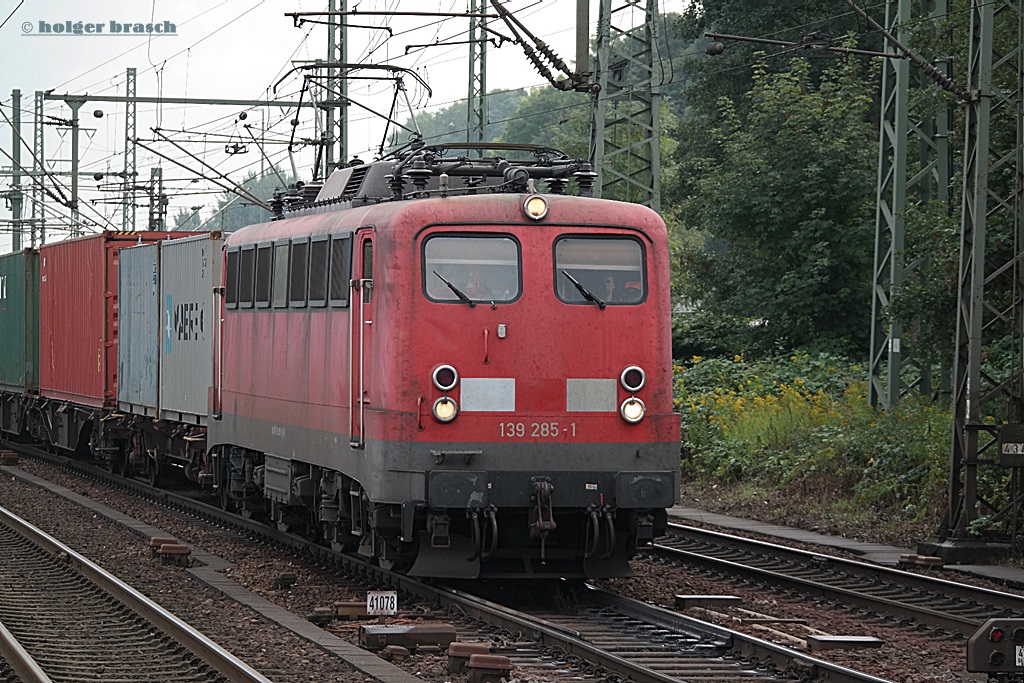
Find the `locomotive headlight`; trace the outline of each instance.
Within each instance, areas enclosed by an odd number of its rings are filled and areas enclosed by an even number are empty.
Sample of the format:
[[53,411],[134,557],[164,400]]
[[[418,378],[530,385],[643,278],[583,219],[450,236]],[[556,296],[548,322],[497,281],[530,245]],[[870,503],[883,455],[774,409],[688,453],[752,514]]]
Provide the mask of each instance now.
[[534,220],[539,220],[545,217],[548,212],[548,204],[546,199],[539,195],[532,195],[525,200],[523,207],[524,212],[527,217]]
[[454,400],[446,396],[437,399],[433,405],[433,413],[435,418],[442,423],[448,423],[455,419],[458,413],[458,407]]
[[624,420],[630,423],[635,424],[642,420],[646,411],[646,407],[641,399],[634,397],[630,397],[623,401],[620,407],[620,413]]
[[459,377],[457,372],[453,366],[449,365],[442,365],[433,370],[432,379],[435,386],[442,391],[449,391],[453,389],[458,382]]
[[646,379],[646,375],[641,367],[634,365],[626,368],[620,375],[620,383],[627,391],[636,392],[640,390],[645,385]]

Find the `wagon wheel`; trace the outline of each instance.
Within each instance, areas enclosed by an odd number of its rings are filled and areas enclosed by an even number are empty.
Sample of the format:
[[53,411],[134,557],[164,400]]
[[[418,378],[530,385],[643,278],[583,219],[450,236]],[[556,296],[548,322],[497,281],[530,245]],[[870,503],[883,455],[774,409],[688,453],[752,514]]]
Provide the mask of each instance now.
[[111,473],[123,476],[130,476],[131,472],[128,462],[128,454],[122,445],[114,456],[106,459],[106,467]]

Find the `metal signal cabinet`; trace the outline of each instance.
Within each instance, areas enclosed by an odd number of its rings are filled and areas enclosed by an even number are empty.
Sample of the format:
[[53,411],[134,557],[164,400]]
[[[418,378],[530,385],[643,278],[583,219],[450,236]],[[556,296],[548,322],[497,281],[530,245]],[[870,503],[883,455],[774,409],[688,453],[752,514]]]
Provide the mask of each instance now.
[[206,425],[210,404],[210,389],[213,383],[214,333],[214,318],[218,315],[213,290],[221,283],[223,238],[219,231],[160,242],[160,319],[159,353],[160,371],[159,396],[159,415],[161,419],[196,425]]
[[1010,674],[1024,674],[1024,619],[1002,618],[994,618],[987,621],[968,639],[966,671]]
[[120,233],[105,232],[45,245],[39,248],[40,266],[40,361],[39,388],[42,397],[93,407],[115,407],[117,397],[118,289],[119,251],[125,247],[167,239],[175,234],[166,232]]
[[0,365],[0,430],[17,434],[22,431],[24,416],[24,395],[37,393],[39,377],[38,369],[39,347],[37,330],[39,309],[39,291],[38,252],[32,248],[0,256]]
[[159,300],[159,276],[160,254],[159,243],[151,243],[121,249],[118,272],[118,319],[119,325],[117,351],[117,404],[119,410],[155,418],[158,406],[160,311]]

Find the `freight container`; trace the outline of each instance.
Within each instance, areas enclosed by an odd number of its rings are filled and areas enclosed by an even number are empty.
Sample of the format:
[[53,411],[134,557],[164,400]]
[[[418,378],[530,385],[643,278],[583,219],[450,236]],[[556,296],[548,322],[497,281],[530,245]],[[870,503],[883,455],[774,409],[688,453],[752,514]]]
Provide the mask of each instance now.
[[219,312],[214,303],[214,288],[220,285],[221,279],[223,239],[219,231],[192,237],[161,242],[160,252],[160,287],[162,307],[162,351],[160,355],[160,383],[159,406],[161,419],[193,424],[205,425],[209,409],[209,394],[212,383],[214,344],[214,318]]
[[122,249],[119,256],[118,317],[119,323],[118,342],[117,404],[120,411],[153,417],[157,416],[160,328],[159,283],[159,265],[160,255],[159,242]]
[[[40,246],[40,365],[39,378],[40,394],[45,397],[93,407],[115,407],[117,394],[118,303],[117,298],[119,249],[169,238],[176,233],[154,232],[133,233],[106,232]],[[68,433],[62,434],[60,443],[74,444],[78,440],[70,423]]]
[[0,256],[0,431],[19,435],[26,427],[26,420],[32,397],[38,392],[38,333],[39,287],[38,252],[32,249],[20,251]]
[[38,388],[38,339],[39,287],[38,252],[32,248],[0,256],[0,359],[0,391],[18,394],[35,392]]

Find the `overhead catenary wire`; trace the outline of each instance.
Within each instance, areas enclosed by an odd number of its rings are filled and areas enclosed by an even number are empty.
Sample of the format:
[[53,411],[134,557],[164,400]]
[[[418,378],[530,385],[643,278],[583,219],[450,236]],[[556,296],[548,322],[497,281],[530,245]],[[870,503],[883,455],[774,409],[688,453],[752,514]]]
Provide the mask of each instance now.
[[[37,158],[34,151],[15,126],[1,106],[0,114],[15,133],[19,144],[24,145],[36,166],[42,170],[44,176],[49,177],[61,197],[58,201],[74,211],[78,197],[72,197],[68,199],[60,189],[67,190],[70,195],[70,190],[54,175],[47,170],[43,161]],[[109,219],[94,209],[94,213],[104,222],[114,228]],[[41,184],[41,180],[35,178],[36,174],[22,166],[26,174]],[[9,158],[14,162],[14,157],[5,151],[1,150]],[[45,191],[45,185],[41,185]]]
[[[432,52],[428,55],[417,55],[415,64],[419,67],[433,68],[436,66],[451,62],[452,60],[446,58],[456,53],[456,50],[445,50],[442,55],[438,55]],[[232,115],[219,117],[219,123],[213,123],[210,127],[214,130],[226,130],[231,124]],[[83,161],[83,168],[93,168],[115,159],[115,155],[111,154],[96,162],[91,160],[87,164]],[[435,111],[446,104],[442,103],[432,103],[427,107],[416,107],[414,117],[418,114],[422,114],[425,111]],[[531,5],[526,8],[519,8],[515,10],[520,16],[524,16],[523,11],[528,9],[530,12],[542,10],[546,6],[551,4],[540,3]],[[309,31],[305,31],[303,36],[296,47],[292,54],[294,55],[305,46],[308,46],[308,38],[311,34],[312,26]],[[268,125],[267,144],[271,144],[270,139],[286,134],[279,128],[274,130],[272,125]],[[307,145],[316,144],[316,140],[311,137],[310,139],[297,139],[295,144],[305,144]],[[180,52],[179,54],[184,54],[191,58],[190,49],[202,41],[197,41]],[[434,35],[439,35],[445,24],[445,20],[435,22],[437,31]],[[402,55],[393,54],[387,60],[398,62]],[[369,120],[369,117],[361,118],[351,117],[349,121],[364,121]],[[397,7],[398,5],[397,0],[390,0],[386,6]],[[509,117],[500,121],[492,121],[488,123],[502,123],[511,120],[516,117]],[[313,127],[305,124],[298,129],[302,131],[310,130]],[[247,13],[241,13],[231,21],[239,20]],[[462,98],[455,100],[450,100],[450,103],[461,102],[466,101]],[[248,12],[260,5],[248,6]],[[177,151],[172,151],[170,156],[178,156]],[[150,161],[155,161],[154,155],[149,155]],[[248,164],[242,168],[249,168],[254,164]],[[165,117],[170,108],[164,110]],[[146,166],[139,165],[140,171]],[[408,29],[405,34],[416,29]],[[280,119],[275,123],[280,124]],[[223,29],[222,25],[218,30]],[[281,67],[283,72],[285,67]],[[211,136],[211,140],[216,139]],[[486,95],[490,96],[491,92]],[[158,43],[154,42],[154,46]]]
[[[173,145],[193,159],[218,175],[212,179],[201,172],[195,172],[198,176],[216,184],[231,192],[241,195],[269,210],[270,206],[241,186],[233,181],[224,174],[174,141],[167,137],[162,135],[158,128],[152,130],[167,142]],[[170,160],[188,170],[193,170],[180,162],[167,157],[147,146],[142,145],[150,151]]]

